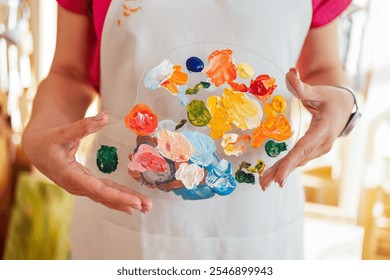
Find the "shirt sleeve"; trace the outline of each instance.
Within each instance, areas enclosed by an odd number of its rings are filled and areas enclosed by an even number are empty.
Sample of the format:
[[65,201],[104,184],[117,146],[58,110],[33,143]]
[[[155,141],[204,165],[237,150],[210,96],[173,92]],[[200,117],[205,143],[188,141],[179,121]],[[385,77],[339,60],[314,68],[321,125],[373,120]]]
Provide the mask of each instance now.
[[313,15],[312,19],[311,28],[315,28],[323,26],[329,23],[339,16],[347,7],[351,4],[352,0],[312,0],[313,10]]
[[58,4],[65,9],[72,12],[80,14],[87,15],[88,13],[88,4],[89,0],[57,0]]

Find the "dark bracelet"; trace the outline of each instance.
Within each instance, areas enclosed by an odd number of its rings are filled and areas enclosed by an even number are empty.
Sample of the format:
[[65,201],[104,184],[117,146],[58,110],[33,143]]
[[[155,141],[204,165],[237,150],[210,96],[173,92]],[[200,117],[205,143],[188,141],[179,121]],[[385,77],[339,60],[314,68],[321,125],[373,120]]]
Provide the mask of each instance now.
[[356,96],[353,90],[347,87],[341,86],[336,86],[341,89],[345,89],[347,91],[352,94],[354,100],[355,110],[356,111],[352,112],[344,128],[340,134],[339,137],[344,137],[348,135],[358,123],[362,115],[359,110],[358,105],[356,98]]

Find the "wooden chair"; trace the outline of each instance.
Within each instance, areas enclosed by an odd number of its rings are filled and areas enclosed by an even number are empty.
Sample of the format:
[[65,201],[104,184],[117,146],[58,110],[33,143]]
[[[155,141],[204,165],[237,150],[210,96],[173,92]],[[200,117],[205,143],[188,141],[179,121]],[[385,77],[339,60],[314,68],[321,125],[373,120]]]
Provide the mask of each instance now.
[[365,190],[365,200],[363,203],[361,219],[364,227],[365,227],[365,234],[363,254],[363,259],[380,260],[390,260],[390,191],[384,189],[380,187],[376,187],[378,188]]

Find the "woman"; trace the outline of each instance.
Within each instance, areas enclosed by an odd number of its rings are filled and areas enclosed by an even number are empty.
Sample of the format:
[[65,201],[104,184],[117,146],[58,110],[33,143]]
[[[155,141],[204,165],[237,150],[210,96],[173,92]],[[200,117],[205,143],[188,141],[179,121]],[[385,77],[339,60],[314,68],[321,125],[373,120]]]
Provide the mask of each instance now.
[[[338,56],[337,35],[337,17],[352,1],[294,1],[280,0],[218,1],[149,0],[145,1],[94,1],[58,0],[59,6],[57,47],[50,74],[40,85],[34,104],[32,117],[23,137],[23,146],[32,163],[58,185],[75,195],[72,248],[73,258],[81,259],[302,259],[303,192],[294,169],[329,151],[333,143],[343,130],[351,113],[354,101],[349,91],[336,87],[347,84]],[[221,199],[212,199],[193,202],[161,199],[153,192],[147,191],[148,197],[136,191],[138,183],[127,178],[100,179],[91,172],[92,164],[87,168],[76,162],[74,155],[83,136],[102,130],[109,118],[123,118],[135,100],[138,80],[148,63],[151,54],[162,53],[177,46],[208,41],[223,42],[255,51],[264,55],[284,70],[292,91],[313,115],[310,128],[290,152],[263,175],[260,184],[264,192],[252,188]],[[103,112],[95,117],[83,119],[84,114],[98,91],[100,95]],[[284,189],[272,186],[274,182]],[[134,214],[130,218],[123,213]]]

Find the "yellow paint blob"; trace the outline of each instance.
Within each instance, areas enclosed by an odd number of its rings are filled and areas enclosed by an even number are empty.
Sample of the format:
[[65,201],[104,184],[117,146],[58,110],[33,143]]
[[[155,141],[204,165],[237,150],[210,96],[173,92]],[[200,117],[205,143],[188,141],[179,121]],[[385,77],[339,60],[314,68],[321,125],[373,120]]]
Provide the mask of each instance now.
[[214,139],[218,139],[222,137],[224,133],[225,133],[232,129],[232,125],[243,130],[253,129],[259,126],[263,115],[263,111],[258,101],[250,99],[245,93],[232,91],[232,89],[226,88],[223,93],[222,97],[211,96],[208,99],[207,105],[212,117],[211,121],[208,123],[211,130],[210,136]]
[[286,110],[287,104],[286,100],[280,95],[276,95],[272,100],[272,106],[274,110],[278,113],[282,113]]
[[254,71],[252,67],[246,63],[239,63],[237,66],[237,72],[240,77],[244,79],[248,79],[254,76]]

